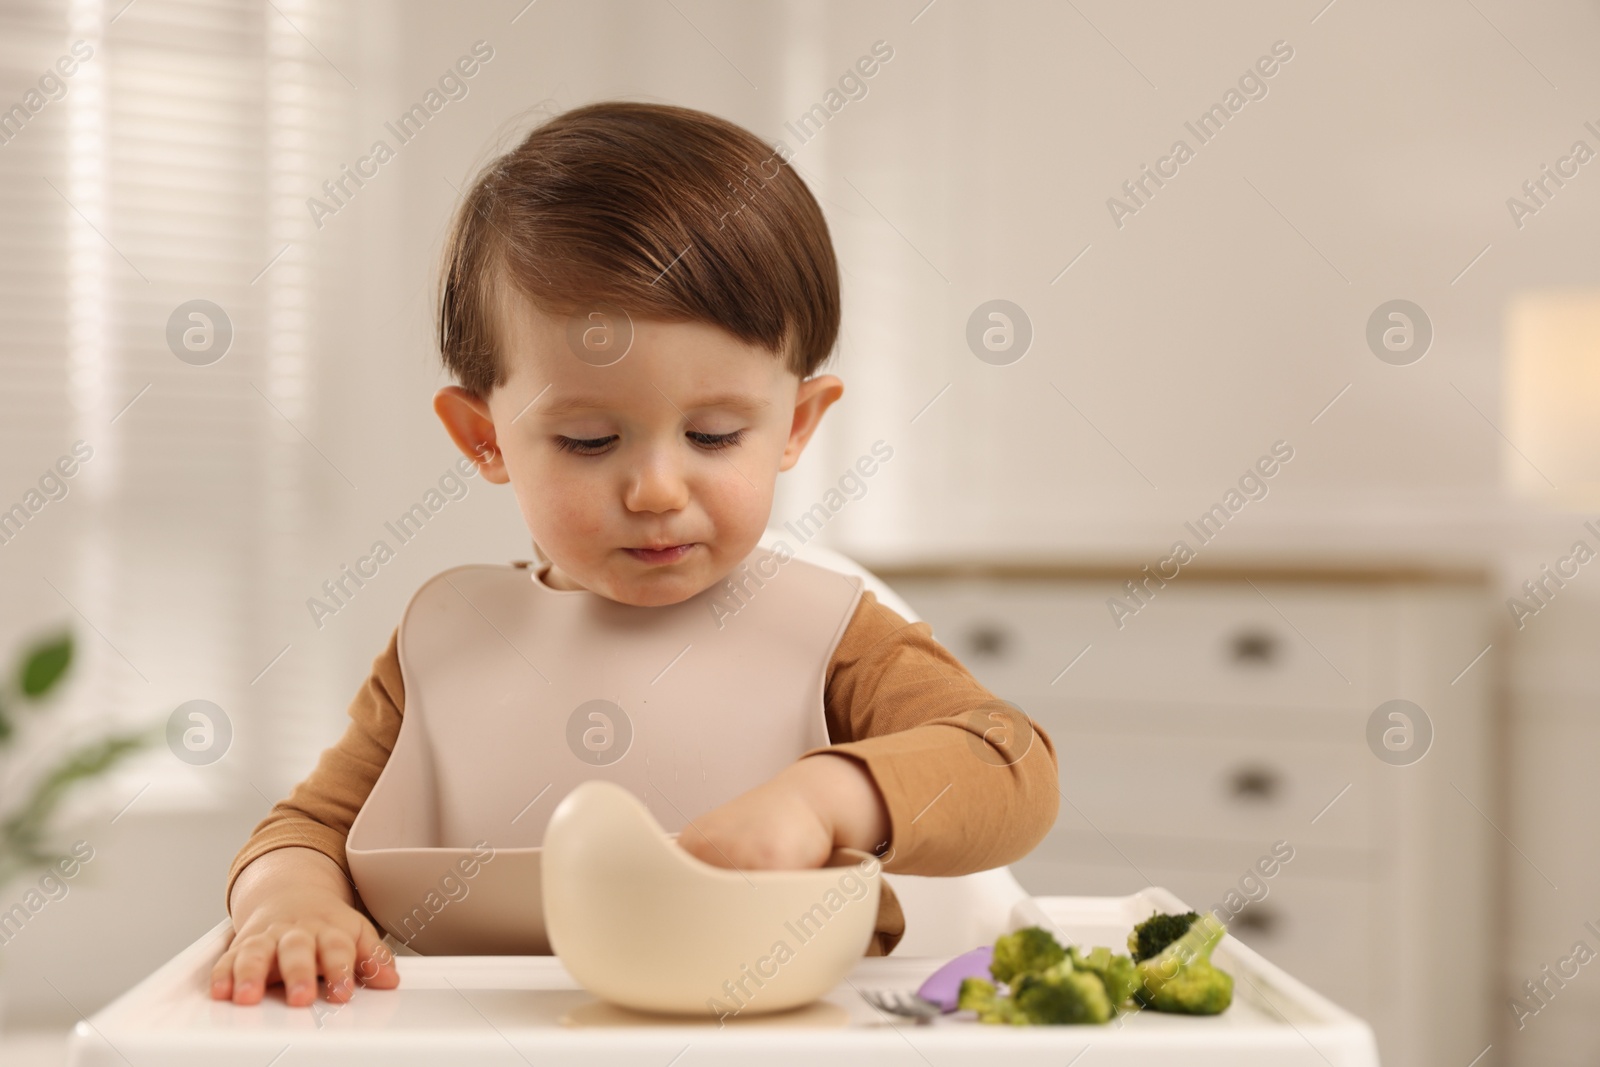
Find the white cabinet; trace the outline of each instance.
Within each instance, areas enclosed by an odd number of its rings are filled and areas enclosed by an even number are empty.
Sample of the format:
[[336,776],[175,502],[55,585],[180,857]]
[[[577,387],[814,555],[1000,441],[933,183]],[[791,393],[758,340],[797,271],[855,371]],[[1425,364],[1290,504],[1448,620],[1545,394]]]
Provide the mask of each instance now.
[[[1373,1023],[1385,1064],[1463,1067],[1492,1041],[1494,966],[1492,853],[1500,804],[1491,767],[1493,651],[1473,662],[1491,641],[1495,602],[1478,582],[1328,575],[1289,580],[1262,575],[1184,576],[1161,589],[1119,628],[1108,603],[1125,580],[1063,570],[988,578],[877,570],[984,684],[1034,717],[1056,747],[1063,801],[1053,832],[1012,870],[1032,894],[1122,894],[1152,883],[1168,887],[1193,906],[1231,909],[1230,933]],[[1379,706],[1397,698],[1422,709],[1407,720],[1383,720],[1369,744],[1369,720]]]

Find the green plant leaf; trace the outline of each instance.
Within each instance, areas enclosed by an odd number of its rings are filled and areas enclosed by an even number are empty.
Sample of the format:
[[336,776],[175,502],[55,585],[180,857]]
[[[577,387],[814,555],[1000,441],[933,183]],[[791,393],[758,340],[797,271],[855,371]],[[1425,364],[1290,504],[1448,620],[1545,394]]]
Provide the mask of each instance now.
[[71,663],[73,648],[72,634],[68,632],[57,638],[51,639],[35,646],[26,656],[20,672],[19,687],[22,693],[30,699],[37,699],[52,688],[66,672]]
[[70,752],[36,784],[27,802],[0,826],[0,858],[26,867],[52,862],[51,852],[41,844],[48,821],[67,791],[79,782],[96,777],[127,756],[164,735],[164,728],[154,728],[139,733],[114,735],[85,744]]

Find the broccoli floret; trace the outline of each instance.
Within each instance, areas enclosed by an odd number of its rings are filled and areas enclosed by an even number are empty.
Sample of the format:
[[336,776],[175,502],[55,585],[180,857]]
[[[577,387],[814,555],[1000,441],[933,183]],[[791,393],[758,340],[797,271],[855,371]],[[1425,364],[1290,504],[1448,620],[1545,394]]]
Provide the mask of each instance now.
[[1085,957],[1075,945],[1068,948],[1068,957],[1076,969],[1093,973],[1099,976],[1104,986],[1109,1002],[1115,1007],[1120,1008],[1131,998],[1140,984],[1133,959],[1125,955],[1113,955],[1109,948],[1102,946],[1096,947]]
[[994,983],[975,977],[963,978],[958,995],[958,1009],[976,1011],[980,1022],[1001,1024],[1024,1025],[1030,1022],[1011,998],[999,995]]
[[1065,959],[1066,952],[1049,931],[1039,926],[1031,926],[1000,936],[996,942],[989,970],[996,981],[1010,984],[1017,975],[1029,972],[1044,971]]
[[[1225,926],[1210,913],[1200,916],[1190,913],[1193,917],[1181,935],[1167,944],[1156,954],[1139,962],[1136,969],[1141,984],[1134,994],[1141,1004],[1158,1011],[1205,1015],[1220,1013],[1231,1004],[1233,977],[1210,964],[1210,955],[1225,933]],[[1187,916],[1158,916],[1141,925],[1148,926],[1157,919],[1183,919]],[[1138,934],[1138,929],[1130,939],[1130,948]],[[1170,923],[1156,928],[1165,931]]]
[[1014,999],[1018,1007],[1032,1023],[1050,1025],[1095,1023],[1106,1023],[1113,1015],[1113,1005],[1099,976],[1091,971],[1077,970],[1068,959],[1042,972],[1028,972],[1020,975],[1014,993]]
[[1160,953],[1171,943],[1184,935],[1199,917],[1196,912],[1191,911],[1180,915],[1173,915],[1157,913],[1135,927],[1128,939],[1128,947],[1134,961],[1141,962]]
[[1231,1005],[1233,982],[1232,976],[1206,962],[1180,971],[1177,975],[1148,994],[1146,1006],[1161,1012],[1206,1015],[1220,1014]]
[[1160,941],[1160,949],[1139,961],[1100,945],[1085,953],[1075,945],[1064,949],[1049,931],[1036,925],[1005,934],[997,940],[990,970],[996,982],[970,976],[961,982],[957,1008],[976,1012],[980,1022],[1016,1025],[1104,1024],[1132,1000],[1157,1010],[1203,1014],[1219,1013],[1231,1003],[1232,978],[1211,966],[1208,957],[1225,930],[1214,917],[1190,913],[1180,916],[1156,915],[1139,926],[1128,942],[1137,953],[1141,934],[1147,935],[1147,945]]

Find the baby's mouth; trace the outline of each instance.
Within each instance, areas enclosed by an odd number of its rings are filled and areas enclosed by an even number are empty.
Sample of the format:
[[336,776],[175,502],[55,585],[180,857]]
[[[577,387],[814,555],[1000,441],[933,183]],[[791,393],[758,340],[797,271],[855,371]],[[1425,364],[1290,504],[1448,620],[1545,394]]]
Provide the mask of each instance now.
[[686,555],[694,548],[696,543],[688,543],[659,549],[643,548],[627,548],[623,550],[634,558],[648,564],[669,564],[677,561]]

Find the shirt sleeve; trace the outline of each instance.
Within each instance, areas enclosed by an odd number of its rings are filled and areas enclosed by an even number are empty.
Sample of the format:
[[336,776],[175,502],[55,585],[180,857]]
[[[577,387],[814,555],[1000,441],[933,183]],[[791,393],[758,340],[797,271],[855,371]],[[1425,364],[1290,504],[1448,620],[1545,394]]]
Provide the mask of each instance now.
[[[323,751],[312,774],[295,786],[288,797],[277,802],[256,827],[231,864],[225,891],[226,909],[233,885],[245,867],[263,854],[289,845],[312,848],[331,858],[350,880],[350,871],[345,849],[348,831],[385,766],[399,732],[403,712],[404,692],[397,650],[398,626],[383,651],[374,659],[371,674],[348,707],[349,724],[339,741]],[[357,908],[365,912],[359,893],[354,893]]]
[[951,876],[995,868],[1024,857],[1044,838],[1056,819],[1060,800],[1057,759],[1051,739],[1028,715],[982,686],[934,637],[928,623],[910,623],[865,589],[830,664],[825,687],[825,709],[832,745],[807,751],[802,758],[826,752],[847,755],[863,765],[884,799],[891,827],[887,848],[874,849],[890,873]]

